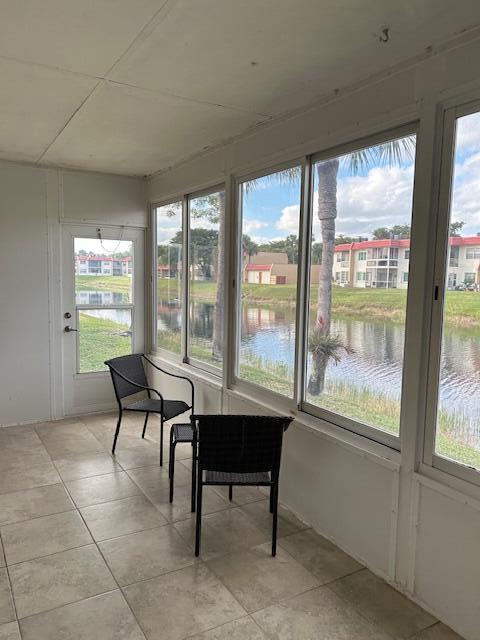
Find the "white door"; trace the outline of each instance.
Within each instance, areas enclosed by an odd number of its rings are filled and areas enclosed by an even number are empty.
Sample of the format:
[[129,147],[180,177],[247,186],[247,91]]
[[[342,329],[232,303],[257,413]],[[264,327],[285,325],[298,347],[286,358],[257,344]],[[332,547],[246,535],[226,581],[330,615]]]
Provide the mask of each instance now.
[[116,406],[110,376],[103,361],[116,356],[144,351],[144,231],[112,227],[99,229],[95,226],[75,226],[65,225],[63,229],[62,261],[63,402],[65,415],[106,410]]

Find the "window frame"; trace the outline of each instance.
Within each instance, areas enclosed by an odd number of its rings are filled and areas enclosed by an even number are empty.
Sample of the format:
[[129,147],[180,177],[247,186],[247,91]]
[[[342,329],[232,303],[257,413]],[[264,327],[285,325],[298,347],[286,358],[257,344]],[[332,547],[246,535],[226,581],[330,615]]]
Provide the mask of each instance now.
[[459,102],[445,103],[441,106],[439,120],[440,154],[437,158],[436,169],[439,177],[434,196],[434,202],[437,212],[434,252],[431,286],[434,293],[431,305],[430,331],[428,343],[428,364],[423,449],[420,468],[436,470],[476,485],[480,487],[480,470],[442,456],[435,452],[435,447],[440,379],[444,308],[450,268],[450,254],[448,242],[450,225],[450,213],[454,172],[456,125],[459,118],[480,112],[480,99]]
[[[302,393],[299,397],[298,409],[305,413],[337,426],[375,442],[386,446],[397,451],[401,450],[402,427],[405,404],[405,387],[404,380],[407,374],[405,352],[407,329],[409,322],[409,306],[407,297],[405,320],[404,355],[402,371],[402,387],[400,405],[399,432],[395,435],[372,426],[312,404],[305,400],[304,390],[306,377],[307,358],[302,364]],[[310,188],[307,217],[310,229],[313,212],[313,167],[315,163],[342,156],[353,151],[373,146],[413,134],[418,142],[419,128],[419,121],[415,120],[396,127],[390,128],[356,140],[330,148],[308,156],[310,172]],[[414,203],[415,182],[414,182],[411,217],[411,225],[413,230],[416,213]],[[310,255],[309,254],[305,277],[309,280],[305,291],[310,292]],[[308,327],[305,323],[301,328],[305,344],[307,339]],[[414,163],[414,180],[417,164],[416,144]],[[412,236],[410,249],[415,246],[415,240]],[[309,250],[308,244],[301,250]],[[304,345],[305,356],[307,353]]]
[[[226,345],[224,344],[224,356],[221,368],[211,365],[189,355],[190,309],[189,301],[190,287],[190,249],[189,245],[190,233],[190,201],[198,197],[221,191],[226,192],[226,183],[217,183],[213,185],[197,190],[182,193],[151,204],[152,232],[152,268],[153,272],[151,298],[153,303],[151,317],[152,321],[151,342],[152,352],[175,363],[183,363],[205,372],[218,379],[222,379],[225,366],[226,356],[225,358]],[[157,208],[174,204],[180,202],[182,209],[182,263],[181,292],[182,308],[181,346],[180,353],[170,351],[158,345],[157,324],[157,303],[158,299],[157,282]],[[226,304],[226,295],[223,303]],[[226,204],[224,214],[226,217]]]
[[[185,342],[183,356],[183,362],[213,375],[219,378],[223,378],[223,373],[225,366],[225,359],[226,344],[223,345],[224,358],[223,356],[221,367],[216,367],[197,358],[190,356],[190,297],[189,297],[191,286],[189,274],[190,272],[190,244],[189,242],[191,233],[190,214],[190,203],[193,199],[222,191],[226,194],[226,186],[224,183],[197,191],[191,192],[185,195],[186,221],[185,219],[186,231],[184,234],[184,252],[187,251],[187,258],[186,263],[187,267],[185,280],[186,282],[184,289],[185,290],[184,303],[186,306],[186,317],[182,320],[185,327]],[[226,304],[226,296],[224,293],[224,315]],[[226,217],[226,204],[225,206],[224,216]],[[224,286],[225,294],[227,288]],[[227,275],[224,270],[224,277]],[[224,343],[225,341],[225,331],[224,333]]]
[[[233,176],[233,209],[234,267],[233,271],[234,285],[234,303],[231,342],[231,368],[229,378],[229,388],[258,397],[263,394],[292,411],[298,409],[298,403],[297,399],[299,386],[298,361],[303,348],[298,337],[298,327],[303,325],[304,311],[301,296],[301,284],[303,280],[303,275],[305,220],[306,184],[309,179],[307,156],[302,157],[279,163],[246,173],[240,173]],[[298,236],[299,240],[296,292],[295,332],[294,375],[292,396],[285,395],[239,377],[240,359],[241,319],[242,260],[241,256],[242,252],[243,210],[242,184],[246,182],[277,173],[295,167],[299,167],[301,172],[300,182],[299,223]]]

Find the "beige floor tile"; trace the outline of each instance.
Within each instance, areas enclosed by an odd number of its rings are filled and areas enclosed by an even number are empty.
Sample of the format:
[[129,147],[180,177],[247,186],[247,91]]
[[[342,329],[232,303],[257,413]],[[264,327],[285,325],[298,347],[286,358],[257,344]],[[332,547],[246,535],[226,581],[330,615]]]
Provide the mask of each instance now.
[[432,626],[422,631],[418,634],[413,637],[412,640],[463,640],[463,638],[448,627],[441,623],[437,623]]
[[[258,487],[250,486],[239,486],[233,488],[233,495],[232,502],[234,505],[241,506],[266,499],[266,495],[260,491]],[[214,490],[222,496],[223,498],[228,500],[228,487],[220,486],[214,486]],[[182,463],[186,465],[186,462]]]
[[109,570],[95,545],[90,545],[26,562],[14,565],[10,569],[10,574],[15,602],[19,618],[26,617],[115,589],[116,585]]
[[329,588],[361,612],[362,616],[374,623],[395,638],[401,639],[410,637],[419,631],[433,624],[436,619],[367,570],[365,569],[330,584]]
[[92,543],[92,538],[77,511],[68,511],[63,513],[40,517],[22,522],[3,526],[1,532],[7,565],[25,561]]
[[54,466],[51,462],[28,462],[27,464],[17,465],[4,465],[0,466],[0,494],[9,493],[21,490],[59,483],[61,480]]
[[5,568],[0,568],[0,624],[7,623],[15,620],[15,614],[7,571]]
[[251,617],[246,617],[223,625],[214,629],[189,637],[189,640],[268,640],[267,637]]
[[118,583],[122,586],[159,576],[167,572],[180,569],[194,563],[195,559],[191,550],[171,524],[158,528],[132,534],[100,543],[99,546],[104,557]]
[[179,640],[195,633],[209,629],[243,616],[245,612],[229,592],[207,567],[201,563],[190,567],[126,587],[124,593],[148,640]]
[[350,605],[334,594],[326,587],[321,587],[252,614],[253,618],[272,640],[392,640],[389,636],[361,617]]
[[140,494],[140,490],[125,472],[117,472],[117,473],[95,476],[67,482],[66,485],[71,496],[78,507],[89,506]]
[[[169,502],[169,495],[168,484],[166,483],[155,488],[148,487],[142,490],[169,522],[176,522],[187,519],[191,517],[191,488],[190,484],[185,486],[175,487],[174,498],[172,503]],[[206,515],[212,513],[231,508],[230,503],[217,494],[211,487],[205,487],[203,493],[203,502],[202,513]]]
[[322,585],[362,569],[363,566],[345,553],[328,540],[309,529],[280,539],[278,544],[286,550],[299,562],[318,578]]
[[0,640],[21,640],[20,632],[19,629],[18,624],[15,620],[15,622],[11,622],[6,624],[0,624]]
[[[159,448],[155,445],[150,444],[143,446],[138,446],[126,449],[116,449],[115,458],[124,470],[128,470],[140,467],[159,465]],[[168,458],[164,458],[164,467],[167,469]]]
[[60,425],[53,423],[45,425],[36,429],[39,436],[52,459],[61,459],[71,455],[105,451],[104,448],[99,442],[88,430],[82,423],[79,422],[74,424]]
[[166,520],[145,496],[140,495],[83,508],[80,510],[94,538],[98,541],[120,536],[160,526],[166,524]]
[[[268,542],[269,537],[263,532],[238,508],[233,508],[202,516],[201,555],[202,559],[207,560],[228,553],[237,551]],[[177,522],[173,525],[182,536],[194,549],[195,531],[195,518],[189,518],[188,520]]]
[[269,606],[283,599],[294,596],[320,585],[318,580],[287,553],[279,548],[276,557],[271,557],[271,544],[267,543],[248,550],[226,555],[208,562],[209,566],[247,611],[252,612]]
[[20,623],[23,640],[144,640],[144,636],[121,592],[119,590],[93,597],[24,619]]
[[[272,515],[269,509],[269,498],[262,501],[258,501],[246,504],[242,508],[243,512],[247,514],[254,521],[255,525],[268,535],[271,535],[272,529]],[[278,537],[285,536],[306,529],[306,525],[302,523],[290,512],[283,508],[279,508],[278,519]]]
[[55,460],[55,465],[61,477],[65,482],[82,478],[89,477],[111,473],[123,470],[109,453],[104,452],[102,453],[90,453],[70,456],[61,459]]
[[26,520],[37,517],[63,512],[75,508],[62,484],[54,484],[27,490],[14,492],[0,495],[0,525],[9,524]]
[[[147,466],[128,470],[128,474],[137,485],[143,490],[160,487],[168,490],[169,485],[168,468],[165,462],[164,467],[160,467],[157,459],[154,465]],[[175,479],[174,486],[191,486],[191,472],[186,469],[181,463],[177,463],[175,470]]]

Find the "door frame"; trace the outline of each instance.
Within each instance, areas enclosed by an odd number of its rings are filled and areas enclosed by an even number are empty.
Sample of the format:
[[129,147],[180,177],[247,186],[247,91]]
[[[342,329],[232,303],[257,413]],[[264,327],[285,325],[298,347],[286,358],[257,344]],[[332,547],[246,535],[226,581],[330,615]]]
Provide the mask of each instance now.
[[[64,332],[64,326],[71,323],[76,329],[78,320],[74,288],[75,271],[73,258],[73,243],[75,237],[79,237],[97,239],[99,235],[106,240],[124,240],[133,242],[133,276],[132,289],[133,293],[132,320],[132,352],[143,352],[145,347],[145,261],[146,241],[144,228],[119,225],[70,222],[61,222],[60,243],[60,284],[59,288],[60,306],[57,315],[56,322],[60,345],[60,357],[56,361],[61,364],[61,377],[62,385],[61,400],[62,416],[77,415],[105,411],[116,407],[115,399],[108,371],[83,373],[77,373],[78,343],[77,334],[72,336]],[[95,385],[96,390],[103,386],[106,396],[100,401],[75,401],[75,387],[81,386],[88,389],[88,384]],[[68,321],[63,316],[68,310],[73,315]],[[73,347],[65,341],[75,339]],[[120,309],[123,305],[112,305]],[[112,307],[107,305],[103,308]]]

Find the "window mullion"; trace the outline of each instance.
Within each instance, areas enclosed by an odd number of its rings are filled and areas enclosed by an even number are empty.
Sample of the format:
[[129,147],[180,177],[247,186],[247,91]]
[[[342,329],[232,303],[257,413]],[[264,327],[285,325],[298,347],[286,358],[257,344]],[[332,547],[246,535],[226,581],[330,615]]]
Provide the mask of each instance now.
[[303,401],[305,380],[306,362],[308,347],[308,321],[309,311],[310,259],[312,204],[311,158],[306,158],[303,166],[300,211],[299,252],[299,267],[297,277],[297,291],[296,344],[294,390],[294,398],[296,405],[300,410]]
[[181,357],[184,362],[188,361],[189,342],[188,338],[190,329],[189,328],[190,321],[189,306],[189,294],[190,284],[189,280],[190,266],[189,238],[190,234],[190,209],[188,196],[184,196],[182,202],[182,295],[182,316],[181,339]]

